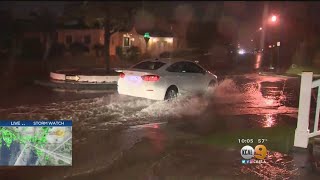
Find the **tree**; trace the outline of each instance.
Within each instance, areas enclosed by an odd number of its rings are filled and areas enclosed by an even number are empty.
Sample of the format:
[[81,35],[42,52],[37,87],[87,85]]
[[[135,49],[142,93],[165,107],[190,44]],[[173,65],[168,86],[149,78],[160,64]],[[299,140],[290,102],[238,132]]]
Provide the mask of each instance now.
[[104,37],[104,43],[105,57],[106,71],[110,72],[109,42],[112,34],[119,31],[132,29],[131,28],[133,24],[133,19],[138,3],[136,2],[125,2],[127,3],[119,2],[85,2],[78,6],[74,5],[73,7],[68,8],[68,12],[66,12],[67,17],[68,15],[72,19],[81,19],[85,25],[90,27],[99,26],[105,28]]
[[11,42],[11,38],[13,34],[13,19],[10,12],[8,11],[0,11],[0,22],[2,26],[2,28],[0,32],[0,49],[2,54],[2,52],[4,53],[9,51]]
[[5,69],[3,70],[7,73],[5,73],[7,76],[12,75],[10,74],[14,72],[14,66],[16,62],[16,58],[18,54],[19,50],[19,46],[21,41],[22,33],[22,27],[20,22],[14,19],[12,12],[12,10],[7,10],[9,11],[3,11],[1,12],[0,21],[1,25],[2,23],[2,28],[0,32],[0,38],[3,44],[8,51],[8,55],[9,55],[8,59],[8,63]]
[[35,28],[41,32],[42,36],[44,39],[44,50],[42,58],[43,64],[44,65],[45,65],[49,55],[51,47],[53,43],[53,40],[55,33],[57,25],[56,18],[54,14],[50,12],[47,8],[43,8],[45,9],[42,9],[38,12],[31,12],[30,15],[34,17],[34,22]]

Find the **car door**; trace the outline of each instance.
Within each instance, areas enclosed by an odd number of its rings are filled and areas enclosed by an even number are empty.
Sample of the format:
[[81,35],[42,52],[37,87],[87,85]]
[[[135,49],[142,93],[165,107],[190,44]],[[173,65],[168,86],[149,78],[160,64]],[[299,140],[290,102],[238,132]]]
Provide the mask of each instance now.
[[167,83],[170,87],[170,85],[175,85],[178,87],[179,93],[184,94],[190,92],[191,92],[192,80],[192,79],[189,73],[187,73],[187,69],[186,65],[184,61],[180,61],[182,62],[178,62],[174,63],[167,68],[166,71],[168,72],[166,76],[167,78]]
[[185,74],[188,74],[188,78],[190,79],[192,83],[190,83],[188,87],[192,92],[202,91],[208,86],[207,81],[205,77],[205,70],[201,68],[201,67],[196,64],[192,62],[185,62],[185,69],[187,73]]

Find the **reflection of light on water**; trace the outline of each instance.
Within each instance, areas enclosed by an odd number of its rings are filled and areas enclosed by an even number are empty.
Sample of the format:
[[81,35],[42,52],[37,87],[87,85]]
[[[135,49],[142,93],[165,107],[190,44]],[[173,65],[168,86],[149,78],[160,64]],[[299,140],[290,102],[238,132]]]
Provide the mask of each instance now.
[[269,106],[273,105],[274,104],[274,100],[272,99],[265,99],[265,103]]
[[261,61],[261,54],[258,54],[256,57],[255,69],[258,69],[260,67]]
[[270,114],[266,114],[268,115],[265,115],[265,122],[263,127],[272,127],[273,126],[275,121],[274,117]]
[[242,165],[239,169],[241,174],[245,175],[246,177],[250,176],[253,178],[247,178],[250,179],[299,179],[299,170],[295,167],[294,162],[292,156],[290,156],[278,152],[270,151],[268,155],[265,159],[267,163],[261,164],[253,164],[249,166],[247,165]]

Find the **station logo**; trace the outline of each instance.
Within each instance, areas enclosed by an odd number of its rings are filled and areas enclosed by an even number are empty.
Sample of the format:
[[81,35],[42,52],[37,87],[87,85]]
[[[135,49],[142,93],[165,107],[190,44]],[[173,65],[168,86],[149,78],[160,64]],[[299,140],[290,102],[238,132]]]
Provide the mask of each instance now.
[[257,145],[255,148],[255,153],[254,157],[257,159],[263,160],[263,158],[264,160],[267,154],[267,150],[265,146],[263,145]]
[[242,148],[240,152],[241,156],[242,156],[243,160],[241,160],[241,163],[244,164],[256,164],[265,163],[265,159],[267,155],[267,150],[266,146],[260,144],[260,145],[255,146],[255,148],[251,147],[252,146],[247,145],[243,147]]
[[254,150],[251,146],[247,145],[243,147],[242,148],[240,152],[241,156],[245,159],[252,159],[250,158],[254,157]]

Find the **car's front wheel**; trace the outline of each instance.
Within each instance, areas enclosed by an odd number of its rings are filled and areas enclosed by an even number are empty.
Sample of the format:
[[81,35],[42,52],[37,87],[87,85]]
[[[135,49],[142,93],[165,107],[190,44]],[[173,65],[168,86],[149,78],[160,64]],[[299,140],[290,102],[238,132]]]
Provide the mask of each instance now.
[[208,86],[208,90],[214,89],[217,85],[217,81],[215,80],[211,80]]
[[165,100],[169,100],[174,99],[177,97],[178,93],[178,89],[175,87],[170,87],[166,92],[165,96]]

